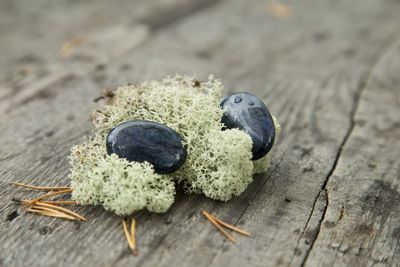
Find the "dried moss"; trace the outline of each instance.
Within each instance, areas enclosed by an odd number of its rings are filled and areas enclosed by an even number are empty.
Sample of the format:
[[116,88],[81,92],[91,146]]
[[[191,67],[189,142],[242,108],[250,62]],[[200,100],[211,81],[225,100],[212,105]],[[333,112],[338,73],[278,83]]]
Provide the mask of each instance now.
[[[219,105],[223,89],[221,82],[211,76],[206,83],[195,83],[192,77],[175,76],[164,80],[147,82],[137,86],[120,87],[115,91],[111,102],[100,109],[95,111],[93,115],[96,132],[95,136],[72,149],[70,160],[72,185],[74,189],[73,198],[83,204],[98,204],[120,215],[126,215],[144,208],[154,212],[164,212],[172,205],[175,192],[175,182],[183,182],[188,193],[202,193],[211,198],[225,201],[242,193],[251,181],[253,174],[266,171],[268,167],[269,156],[257,161],[251,161],[251,151],[252,143],[250,137],[242,131],[235,129],[223,131],[221,122],[222,110]],[[155,173],[151,164],[129,162],[114,155],[107,155],[105,149],[105,139],[109,131],[116,125],[126,120],[149,120],[165,124],[183,136],[188,154],[185,164],[174,174],[160,175]]]

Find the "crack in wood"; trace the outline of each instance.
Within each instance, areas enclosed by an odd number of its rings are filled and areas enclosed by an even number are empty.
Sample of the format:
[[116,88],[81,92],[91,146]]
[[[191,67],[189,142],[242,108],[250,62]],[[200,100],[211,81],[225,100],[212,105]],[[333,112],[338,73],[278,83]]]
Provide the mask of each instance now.
[[315,207],[317,202],[320,197],[322,192],[325,191],[326,193],[326,200],[322,214],[320,219],[318,223],[317,230],[315,236],[312,240],[303,260],[300,265],[301,267],[305,266],[309,255],[318,237],[322,224],[324,220],[329,203],[329,195],[326,187],[331,177],[335,171],[339,160],[343,151],[343,149],[347,142],[354,128],[355,124],[355,115],[358,109],[359,104],[363,90],[366,88],[366,83],[369,79],[369,75],[367,79],[361,79],[361,81],[354,96],[353,105],[350,114],[351,119],[350,122],[350,126],[347,132],[340,145],[333,164],[331,169],[325,178],[322,186],[313,202],[312,209],[306,223],[301,236],[298,241],[296,248],[298,248],[299,243],[301,239],[304,235],[304,233],[315,211]]
[[[329,196],[327,188],[327,184],[334,173],[336,169],[344,148],[346,145],[352,133],[357,122],[356,123],[355,117],[360,105],[362,95],[370,81],[372,73],[376,66],[384,56],[386,54],[384,53],[378,55],[377,59],[367,73],[367,75],[365,78],[361,78],[358,86],[353,98],[353,104],[350,113],[350,124],[349,128],[344,137],[339,147],[334,161],[332,167],[329,172],[325,178],[323,183],[313,203],[311,212],[303,230],[303,232],[298,241],[296,248],[298,248],[299,242],[304,235],[305,230],[308,226],[308,224],[314,213],[316,204],[321,195],[322,192],[326,191],[326,201],[317,226],[317,230],[315,235],[310,244],[309,249],[305,253],[305,255],[299,266],[304,267],[306,264],[309,256],[312,250],[321,230],[322,222],[324,221],[325,217],[329,204]],[[393,42],[389,42],[390,45]]]

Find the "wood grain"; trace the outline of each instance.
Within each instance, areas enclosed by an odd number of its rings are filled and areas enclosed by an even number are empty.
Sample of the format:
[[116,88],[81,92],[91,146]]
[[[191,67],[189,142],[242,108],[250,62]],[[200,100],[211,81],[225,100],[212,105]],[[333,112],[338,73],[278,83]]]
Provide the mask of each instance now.
[[[115,20],[114,24],[92,29],[87,47],[78,47],[69,64],[48,60],[43,66],[52,70],[42,77],[26,81],[22,94],[10,94],[11,104],[1,101],[0,132],[2,136],[0,150],[0,202],[3,209],[0,224],[0,265],[9,266],[185,266],[347,266],[399,265],[399,201],[398,178],[400,97],[398,87],[400,29],[398,19],[400,3],[395,1],[345,1],[325,2],[310,0],[289,3],[287,16],[271,10],[271,2],[263,1],[245,2],[238,0],[190,4],[177,1],[168,9],[164,6],[129,26],[128,20]],[[31,194],[27,191],[10,187],[8,182],[19,181],[41,185],[68,185],[68,149],[91,131],[89,112],[97,105],[93,101],[103,88],[158,78],[175,73],[196,74],[199,79],[205,79],[210,72],[223,79],[227,91],[246,90],[259,95],[283,124],[283,132],[275,149],[271,169],[266,175],[259,175],[241,196],[226,203],[212,201],[202,196],[178,194],[175,203],[167,214],[159,215],[142,212],[136,213],[138,257],[132,257],[122,232],[120,218],[97,207],[81,207],[77,210],[90,220],[85,223],[77,224],[23,213],[11,199]],[[252,233],[252,238],[237,237],[237,244],[228,243],[200,213],[203,208],[217,217]],[[23,26],[13,34],[23,40]],[[8,81],[0,84],[8,88],[16,82]],[[103,35],[110,36],[109,41],[97,41]],[[11,47],[3,44],[2,52]],[[88,64],[83,58],[91,58]]]
[[378,263],[394,266],[398,265],[400,261],[399,245],[400,209],[400,194],[398,190],[400,174],[399,156],[400,140],[400,125],[399,121],[400,107],[399,74],[400,68],[400,39],[393,47],[388,48],[371,71],[370,77],[361,93],[359,103],[352,119],[352,127],[348,138],[344,144],[341,153],[334,171],[326,186],[327,194],[326,204],[318,234],[306,262],[310,266],[322,266],[336,264],[351,266],[357,265],[366,266],[372,266]]
[[[16,1],[0,3],[0,8],[3,14],[0,19],[1,35],[0,50],[5,52],[0,54],[0,114],[10,112],[19,106],[38,96],[48,95],[49,91],[42,88],[50,87],[55,82],[61,80],[74,74],[84,76],[93,70],[101,72],[108,61],[145,41],[152,31],[162,28],[158,23],[162,23],[160,18],[168,16],[168,24],[172,24],[195,11],[215,3],[211,1],[170,0],[158,1],[131,1],[121,0],[112,5],[107,1],[75,1],[61,0],[57,3],[50,3],[44,0],[35,1],[35,3],[27,3],[18,0]],[[97,81],[101,81],[102,76],[95,73],[90,75]]]

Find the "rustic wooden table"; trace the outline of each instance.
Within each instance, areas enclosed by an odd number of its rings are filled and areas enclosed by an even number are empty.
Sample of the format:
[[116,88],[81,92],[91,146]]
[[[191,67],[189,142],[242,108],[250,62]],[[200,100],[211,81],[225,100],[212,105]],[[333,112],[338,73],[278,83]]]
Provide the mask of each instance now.
[[[346,266],[400,266],[400,55],[400,2],[392,0],[336,1],[305,0],[288,2],[227,0],[223,1],[164,0],[160,1],[66,1],[0,1],[0,198],[1,211],[0,230],[0,266]],[[88,222],[80,224],[25,213],[11,198],[35,195],[28,191],[10,187],[9,182],[19,181],[41,185],[68,185],[68,156],[70,147],[82,141],[84,136],[91,133],[89,113],[98,104],[93,101],[104,88],[161,78],[174,73],[194,74],[203,81],[211,72],[222,79],[228,91],[247,90],[263,98],[282,123],[283,131],[275,152],[269,173],[257,177],[241,196],[227,203],[212,201],[202,196],[179,194],[170,211],[162,215],[141,212],[137,214],[139,255],[132,257],[123,235],[120,218],[97,207],[79,207],[77,211],[89,218]],[[252,238],[240,238],[236,245],[227,242],[200,214],[200,209],[206,209],[221,218],[253,233]]]

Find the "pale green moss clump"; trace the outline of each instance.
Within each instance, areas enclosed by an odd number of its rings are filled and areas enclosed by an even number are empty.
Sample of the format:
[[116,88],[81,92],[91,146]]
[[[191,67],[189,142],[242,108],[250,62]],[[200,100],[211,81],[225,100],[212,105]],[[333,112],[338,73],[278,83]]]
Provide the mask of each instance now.
[[208,197],[215,199],[226,201],[241,194],[252,180],[253,165],[251,152],[252,144],[250,136],[237,129],[223,131],[219,130],[212,131],[205,136],[207,142],[203,148],[192,161],[190,168],[190,174],[185,181],[187,187],[189,192],[203,193]]
[[126,215],[138,210],[145,208],[153,212],[164,212],[174,203],[175,187],[174,182],[154,172],[152,164],[144,163],[129,162],[124,159],[118,158],[115,154],[111,155],[106,155],[105,146],[101,144],[105,141],[97,134],[93,139],[87,140],[82,144],[72,149],[71,160],[72,169],[71,173],[73,192],[73,198],[82,204],[101,204],[105,209],[110,210],[119,215]]
[[[95,111],[93,115],[96,132],[92,138],[73,148],[70,159],[73,196],[79,203],[99,205],[120,215],[128,215],[135,211],[145,208],[153,212],[164,212],[173,204],[175,191],[175,182],[183,182],[188,193],[202,193],[211,198],[226,201],[242,193],[251,181],[253,174],[266,171],[269,163],[269,156],[253,162],[251,151],[252,143],[250,137],[242,131],[235,129],[223,131],[221,122],[222,110],[219,106],[223,89],[221,82],[210,75],[208,82],[202,83],[194,82],[192,77],[177,76],[159,81],[147,82],[137,86],[127,86],[118,88],[110,102],[100,109]],[[151,164],[130,162],[113,155],[107,155],[105,148],[105,140],[108,133],[115,125],[128,120],[147,120],[162,123],[177,131],[184,139],[188,154],[185,164],[175,173],[164,175],[155,173]]]

